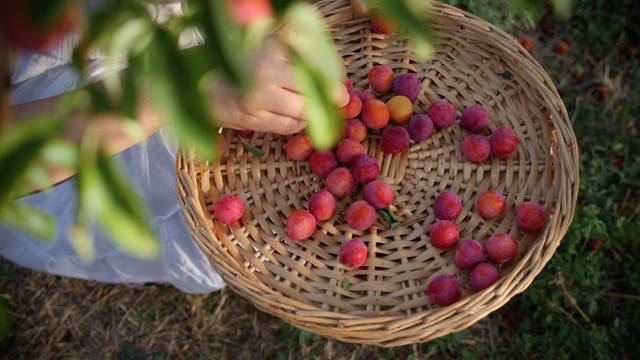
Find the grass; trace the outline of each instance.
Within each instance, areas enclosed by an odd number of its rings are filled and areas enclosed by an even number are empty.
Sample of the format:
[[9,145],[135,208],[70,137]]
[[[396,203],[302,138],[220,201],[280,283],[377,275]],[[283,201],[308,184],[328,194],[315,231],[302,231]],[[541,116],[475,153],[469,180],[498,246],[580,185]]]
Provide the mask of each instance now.
[[[185,295],[169,287],[141,290],[39,274],[0,261],[0,297],[4,298],[14,322],[11,335],[0,351],[6,358],[66,358],[173,359],[367,359],[511,359],[515,358],[594,359],[634,359],[640,357],[640,265],[637,256],[640,252],[640,145],[638,124],[640,111],[640,32],[636,25],[640,20],[640,11],[633,0],[576,0],[571,20],[558,21],[546,11],[527,22],[508,12],[507,1],[449,0],[452,4],[468,10],[504,28],[515,36],[527,35],[533,39],[533,55],[549,73],[562,96],[573,123],[581,152],[581,181],[578,205],[573,224],[553,258],[526,291],[516,296],[502,308],[465,330],[426,343],[387,349],[336,342],[298,329],[257,309],[229,290],[207,295]],[[566,41],[570,47],[568,54],[560,55],[552,50],[558,40]],[[594,251],[595,241],[603,241]]]

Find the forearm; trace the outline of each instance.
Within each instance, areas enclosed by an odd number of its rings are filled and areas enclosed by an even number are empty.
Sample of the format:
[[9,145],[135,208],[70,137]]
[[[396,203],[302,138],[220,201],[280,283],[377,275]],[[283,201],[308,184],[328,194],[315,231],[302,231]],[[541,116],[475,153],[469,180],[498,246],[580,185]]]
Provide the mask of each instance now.
[[[89,134],[95,137],[90,140],[97,143],[110,155],[115,155],[138,143],[159,130],[165,125],[165,121],[162,117],[152,106],[143,91],[139,97],[135,119],[141,130],[135,134],[127,130],[122,115],[114,113],[108,114],[94,114],[87,110],[76,110],[71,113],[66,122],[62,138],[75,144],[79,145],[83,138]],[[26,121],[37,116],[49,114],[54,111],[63,97],[69,94],[64,94],[45,99],[14,106],[10,108],[12,123]],[[48,167],[51,184],[56,184],[67,179],[75,174],[75,169],[52,167]],[[34,191],[38,189],[30,189]]]

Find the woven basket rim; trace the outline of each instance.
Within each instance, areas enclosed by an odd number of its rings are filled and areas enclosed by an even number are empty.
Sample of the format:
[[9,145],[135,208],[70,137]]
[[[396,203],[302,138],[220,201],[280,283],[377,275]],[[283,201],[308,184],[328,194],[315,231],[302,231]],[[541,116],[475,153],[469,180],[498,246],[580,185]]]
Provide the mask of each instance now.
[[[260,267],[266,266],[265,258],[250,257],[241,262],[230,253],[239,251],[223,244],[219,237],[225,232],[214,227],[208,205],[207,190],[203,190],[202,176],[220,176],[219,168],[205,165],[197,160],[193,149],[181,148],[176,158],[177,184],[178,196],[189,232],[200,248],[207,254],[214,268],[231,288],[259,308],[296,326],[323,336],[349,342],[387,346],[396,346],[425,341],[467,328],[501,306],[528,287],[554,254],[572,220],[577,199],[579,180],[577,143],[564,105],[550,78],[533,57],[517,43],[514,37],[480,18],[449,5],[431,2],[437,31],[448,26],[452,29],[482,29],[485,33],[479,34],[469,31],[474,40],[490,37],[492,46],[519,66],[518,74],[526,74],[528,83],[544,101],[544,108],[553,114],[548,120],[551,124],[552,175],[551,184],[561,183],[562,187],[554,201],[551,217],[536,241],[532,241],[520,259],[498,283],[483,292],[470,295],[447,307],[434,306],[420,312],[388,313],[381,311],[366,311],[340,312],[324,310],[320,307],[293,297],[294,290],[288,295],[270,285],[276,282],[271,273],[260,279]],[[321,0],[315,5],[327,14],[329,20],[358,23],[364,20],[351,16],[348,1]],[[283,140],[278,136],[261,139],[267,150],[278,149]],[[274,158],[269,158],[262,163],[254,158],[249,160],[243,161],[275,167],[274,172],[278,171],[278,164],[273,165]],[[519,193],[513,195],[512,202],[522,201],[531,194]],[[348,40],[342,50],[345,57],[360,50],[350,50]],[[345,33],[336,35],[344,39],[358,35]],[[241,233],[238,225],[232,225],[235,234]],[[248,170],[246,174],[238,174],[239,179],[251,176]],[[362,79],[354,87],[367,82]],[[401,64],[409,69],[413,64]],[[236,148],[236,154],[242,153],[242,149]],[[239,189],[225,189],[232,192]],[[252,234],[244,234],[248,239]],[[252,245],[255,249],[262,245]]]

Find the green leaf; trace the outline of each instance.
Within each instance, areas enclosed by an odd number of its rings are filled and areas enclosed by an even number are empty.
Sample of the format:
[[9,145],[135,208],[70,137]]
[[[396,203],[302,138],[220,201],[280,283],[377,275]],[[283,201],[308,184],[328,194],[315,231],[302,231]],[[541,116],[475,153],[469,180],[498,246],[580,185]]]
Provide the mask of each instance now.
[[249,76],[248,57],[243,46],[243,34],[242,30],[238,25],[231,21],[226,8],[227,2],[223,1],[204,1],[190,4],[191,13],[193,18],[192,22],[197,25],[205,40],[204,47],[209,55],[204,59],[209,59],[210,63],[209,67],[213,70],[216,69],[220,70],[232,84],[236,86],[241,90],[247,90],[251,84],[251,80]]
[[290,27],[283,35],[287,43],[297,55],[309,68],[323,76],[324,85],[330,90],[334,91],[343,82],[345,66],[335,47],[325,23],[321,16],[314,8],[307,4],[301,3],[296,3],[290,7],[286,15],[286,20]]
[[498,73],[496,74],[502,77],[504,79],[509,80],[513,79],[513,73],[512,73],[509,71],[503,71],[505,72]]
[[344,121],[339,114],[336,105],[332,102],[331,95],[333,88],[329,88],[321,75],[310,68],[300,58],[296,57],[293,62],[294,64],[294,72],[299,84],[300,91],[307,99],[307,104],[305,117],[307,121],[307,126],[304,130],[310,137],[315,148],[319,150],[325,150],[333,148],[341,138],[341,123]]
[[[26,183],[30,184],[34,189],[40,189],[40,191],[45,191],[52,186],[51,182],[51,178],[47,169],[45,166],[38,164],[34,164],[28,168],[25,177]],[[26,189],[27,192],[32,189]]]
[[87,24],[87,31],[86,35],[89,39],[93,47],[98,48],[104,51],[108,51],[109,45],[113,42],[111,38],[116,31],[120,28],[122,24],[131,19],[140,18],[144,18],[151,20],[149,12],[145,6],[144,2],[134,1],[107,1],[95,10],[91,15],[91,20]]
[[[147,17],[134,17],[123,22],[118,28],[114,30],[110,37],[107,51],[110,56],[107,57],[105,65],[108,72],[114,74],[105,77],[103,83],[110,96],[115,99],[119,99],[123,97],[123,88],[124,86],[121,82],[120,76],[116,71],[121,65],[124,56],[127,56],[129,61],[127,71],[124,75],[124,80],[130,87],[135,81],[134,79],[140,76],[137,58],[141,53],[147,49],[153,38],[155,27]],[[134,117],[136,112],[131,109],[126,107],[129,116]],[[138,93],[129,91],[127,94]]]
[[551,0],[553,11],[555,15],[562,19],[568,19],[571,15],[573,7],[573,0]]
[[53,139],[45,145],[43,152],[43,161],[51,165],[72,168],[77,167],[79,155],[77,145],[67,141],[59,139]]
[[291,48],[294,68],[294,74],[301,93],[308,99],[305,117],[308,123],[306,130],[316,148],[325,150],[333,147],[340,139],[343,120],[339,111],[333,100],[334,95],[343,82],[344,76],[344,65],[332,41],[328,35],[328,31],[320,15],[308,4],[298,3],[291,6],[287,12],[287,20],[290,25],[290,30],[283,35],[286,42]]
[[540,0],[510,0],[511,4],[512,7],[517,10],[528,13],[538,12],[542,5],[542,1]]
[[102,151],[98,159],[97,167],[109,196],[109,199],[102,210],[100,221],[102,226],[113,235],[115,242],[124,250],[135,256],[143,258],[155,258],[159,253],[160,248],[159,243],[150,227],[151,222],[147,209],[129,186],[129,182],[116,169],[113,163]]
[[389,229],[394,229],[400,226],[401,224],[393,215],[389,209],[379,209],[378,212],[383,215],[384,219],[388,223]]
[[160,245],[151,227],[148,213],[143,201],[135,196],[134,190],[129,187],[127,182],[104,152],[100,151],[94,157],[84,152],[78,176],[78,185],[81,202],[79,212],[79,224],[86,226],[86,219],[96,219],[100,227],[109,237],[116,247],[129,254],[140,258],[149,259],[157,257],[160,251]]
[[199,92],[196,79],[192,78],[191,73],[187,70],[189,66],[184,56],[178,51],[177,40],[171,37],[167,32],[160,29],[152,44],[152,53],[149,60],[153,77],[150,81],[150,91],[155,104],[171,121],[171,125],[181,139],[191,143],[202,153],[211,154],[215,151],[214,141],[215,128],[208,109],[208,100]]
[[351,284],[349,279],[346,277],[344,277],[342,282],[342,286],[344,289],[348,289],[349,288]]
[[60,18],[62,16],[68,2],[68,0],[27,0],[22,2],[26,8],[26,13],[29,19],[33,20],[33,22],[41,27],[49,27],[54,25]]
[[243,146],[247,151],[248,151],[260,157],[262,157],[266,155],[267,153],[259,148],[258,148],[251,144],[247,142],[243,139],[240,137],[241,142],[242,140]]
[[146,61],[148,53],[144,53],[142,54],[131,54],[128,58],[128,65],[127,69],[123,74],[123,93],[119,103],[116,105],[123,116],[124,114],[124,119],[136,119],[138,115],[138,107],[140,99],[140,93],[147,90],[142,87],[148,83],[144,80],[149,76],[149,70]]
[[12,195],[18,193],[25,184],[23,184],[23,179],[29,168],[35,162],[42,152],[49,139],[62,130],[61,122],[55,120],[50,118],[40,118],[12,125],[6,132],[1,135],[0,142],[0,181],[0,205],[10,199]]
[[88,228],[87,224],[80,222],[71,229],[69,236],[69,242],[77,255],[83,262],[88,263],[94,259],[96,253],[95,249],[94,240]]
[[47,241],[54,241],[57,231],[57,224],[55,218],[50,214],[45,212],[38,208],[14,202],[0,207],[0,222],[37,238]]
[[423,0],[377,0],[372,3],[372,11],[382,13],[397,25],[399,32],[413,41],[412,45],[416,58],[420,61],[425,61],[431,57],[434,53],[433,42],[433,31],[429,23],[428,3]]
[[296,2],[296,0],[271,0],[272,5],[276,13],[280,16],[284,16],[284,15],[291,4]]
[[217,67],[212,65],[213,60],[210,58],[217,58],[214,56],[210,56],[208,47],[203,46],[195,46],[180,51],[185,60],[185,62],[189,64],[189,70],[193,78],[202,81],[211,79],[207,76]]

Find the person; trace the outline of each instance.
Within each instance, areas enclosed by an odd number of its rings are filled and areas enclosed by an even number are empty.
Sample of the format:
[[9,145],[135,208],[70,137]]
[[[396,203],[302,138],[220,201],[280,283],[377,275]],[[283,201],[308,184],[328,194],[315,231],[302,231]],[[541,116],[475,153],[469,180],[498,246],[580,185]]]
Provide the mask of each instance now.
[[[10,227],[0,226],[0,256],[18,265],[34,270],[62,276],[112,283],[169,283],[185,293],[206,293],[216,291],[226,286],[205,255],[191,238],[186,228],[176,193],[175,163],[178,145],[163,117],[142,95],[137,108],[137,120],[147,136],[142,140],[125,131],[118,115],[101,115],[99,123],[102,143],[117,163],[122,163],[132,185],[145,200],[152,214],[152,225],[159,236],[163,252],[157,259],[145,260],[130,256],[117,249],[99,229],[92,228],[95,247],[95,257],[87,263],[78,256],[67,234],[74,225],[77,208],[74,173],[62,169],[54,169],[51,174],[53,187],[15,200],[36,207],[56,216],[57,231],[54,242],[45,242]],[[221,84],[214,86],[211,95],[212,104],[225,104],[213,107],[217,125],[228,128],[270,132],[285,135],[301,132],[305,127],[303,117],[306,100],[297,90],[286,52],[279,42],[268,37],[253,63],[254,86],[249,93],[241,95]],[[15,66],[11,73],[12,121],[26,121],[35,115],[52,110],[64,94],[76,90],[85,83],[102,81],[105,75],[104,58],[98,54],[90,55],[86,72],[79,75],[71,66],[72,50],[78,40],[78,34],[70,33],[54,48],[39,53],[22,51],[16,55]],[[79,142],[85,130],[88,114],[77,113],[73,115],[65,135],[68,140]],[[180,3],[166,3],[149,8],[161,19],[181,11]],[[336,105],[343,106],[348,100],[347,88],[340,88],[336,94]],[[196,46],[200,41],[196,34],[180,44],[185,47]],[[101,1],[87,0],[87,11],[91,12]]]

